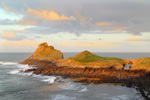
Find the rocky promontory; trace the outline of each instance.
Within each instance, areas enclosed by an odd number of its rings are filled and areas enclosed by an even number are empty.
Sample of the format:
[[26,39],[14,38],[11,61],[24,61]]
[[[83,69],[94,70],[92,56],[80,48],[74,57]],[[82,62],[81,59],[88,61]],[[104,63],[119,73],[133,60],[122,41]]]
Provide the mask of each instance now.
[[39,44],[37,49],[29,58],[24,61],[25,64],[26,62],[25,61],[31,60],[29,61],[36,60],[41,60],[54,61],[59,59],[63,59],[63,55],[61,51],[54,49],[54,47],[52,46],[48,46],[48,44],[46,43],[41,43],[43,44]]
[[[31,69],[24,71],[26,72],[33,71],[34,74],[53,75],[58,75],[66,78],[70,78],[74,80],[74,81],[90,83],[98,83],[96,84],[105,83],[112,83],[125,85],[129,87],[135,87],[140,91],[142,95],[145,99],[149,100],[150,90],[150,58],[142,57],[144,58],[134,59],[122,59],[114,57],[104,57],[98,56],[86,50],[72,57],[66,58],[64,59],[61,51],[57,50],[52,46],[48,46],[48,44],[47,43],[43,43],[38,46],[38,47],[36,51],[27,59],[24,61],[20,63],[24,64],[35,65],[38,67],[35,69]],[[131,65],[129,67],[125,68],[127,65]]]

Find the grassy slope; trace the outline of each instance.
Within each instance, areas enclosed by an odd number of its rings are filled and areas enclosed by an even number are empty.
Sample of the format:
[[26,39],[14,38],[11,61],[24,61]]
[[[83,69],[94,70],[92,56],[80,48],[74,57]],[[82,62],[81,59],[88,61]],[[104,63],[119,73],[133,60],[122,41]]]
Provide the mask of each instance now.
[[148,57],[144,57],[134,60],[136,61],[135,64],[137,66],[146,67],[144,68],[150,69],[150,58]]
[[76,60],[74,61],[85,62],[99,62],[112,61],[119,61],[123,60],[118,58],[112,57],[104,57],[98,56],[89,52],[90,51],[84,51],[72,57],[72,59]]

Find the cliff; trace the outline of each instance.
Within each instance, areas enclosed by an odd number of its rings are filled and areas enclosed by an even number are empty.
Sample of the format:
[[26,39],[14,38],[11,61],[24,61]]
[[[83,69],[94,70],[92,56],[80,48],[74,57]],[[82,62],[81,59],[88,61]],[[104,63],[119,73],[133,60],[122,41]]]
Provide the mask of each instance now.
[[54,47],[52,46],[48,46],[48,44],[46,43],[41,43],[43,44],[39,44],[37,50],[26,60],[48,60],[49,61],[54,60],[63,59],[63,55],[61,51],[54,49]]

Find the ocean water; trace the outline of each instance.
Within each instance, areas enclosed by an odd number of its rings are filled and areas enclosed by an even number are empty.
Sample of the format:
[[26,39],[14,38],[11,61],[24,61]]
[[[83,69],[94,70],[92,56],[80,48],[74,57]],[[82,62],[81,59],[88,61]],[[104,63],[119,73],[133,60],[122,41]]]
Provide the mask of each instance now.
[[[32,67],[33,66],[24,65],[17,63],[24,60],[29,57],[32,53],[0,53],[0,100],[144,100],[141,96],[135,89],[122,86],[106,85],[103,84],[99,85],[91,84],[87,85],[79,83],[72,82],[72,81],[68,79],[64,79],[59,76],[50,76],[36,75],[32,74],[32,72],[27,73],[23,73],[23,71]],[[101,56],[107,56],[123,58],[138,58],[146,56],[146,57],[150,57],[150,53],[94,53]],[[64,57],[70,57],[78,53],[64,53]]]

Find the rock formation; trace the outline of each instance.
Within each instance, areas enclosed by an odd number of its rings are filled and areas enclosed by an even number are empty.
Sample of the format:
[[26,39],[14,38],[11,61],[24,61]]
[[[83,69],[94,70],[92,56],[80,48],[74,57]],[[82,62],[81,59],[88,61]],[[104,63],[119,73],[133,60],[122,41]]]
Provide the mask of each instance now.
[[49,61],[54,60],[63,59],[63,55],[61,51],[54,49],[54,47],[52,46],[48,46],[48,44],[46,43],[41,43],[43,44],[39,44],[37,50],[27,59],[30,60],[48,60]]
[[37,49],[28,59],[21,63],[28,63],[34,60],[44,60],[53,61],[56,65],[61,67],[63,66],[77,68],[83,68],[87,67],[98,68],[108,68],[113,67],[117,69],[122,69],[128,64],[132,64],[131,67],[130,67],[125,70],[145,70],[150,71],[150,58],[146,57],[144,57],[136,59],[123,59],[112,57],[104,57],[98,56],[86,50],[82,52],[81,52],[76,55],[72,57],[63,59],[63,55],[61,51],[54,49],[54,47],[52,46],[48,46],[48,44],[46,43],[41,43],[43,44],[39,44]]

